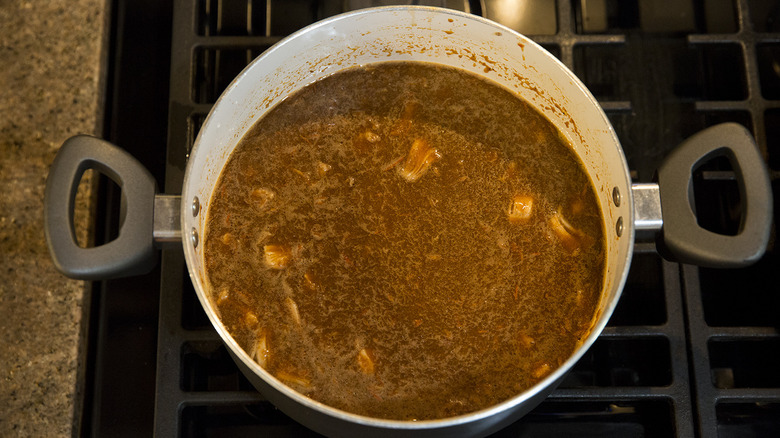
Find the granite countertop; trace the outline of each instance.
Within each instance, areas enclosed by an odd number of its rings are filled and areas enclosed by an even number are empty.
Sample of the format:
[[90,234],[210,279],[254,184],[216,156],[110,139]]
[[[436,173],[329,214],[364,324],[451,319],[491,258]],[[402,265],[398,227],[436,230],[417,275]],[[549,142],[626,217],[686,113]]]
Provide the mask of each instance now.
[[[48,169],[59,147],[65,139],[78,133],[100,134],[108,13],[107,0],[22,0],[0,2],[0,190],[0,436],[66,436],[76,434],[80,419],[80,406],[82,398],[84,337],[89,288],[85,282],[67,279],[55,271],[45,243],[43,228],[43,194]],[[79,193],[75,217],[77,235],[83,241],[89,233],[92,178],[86,178]]]

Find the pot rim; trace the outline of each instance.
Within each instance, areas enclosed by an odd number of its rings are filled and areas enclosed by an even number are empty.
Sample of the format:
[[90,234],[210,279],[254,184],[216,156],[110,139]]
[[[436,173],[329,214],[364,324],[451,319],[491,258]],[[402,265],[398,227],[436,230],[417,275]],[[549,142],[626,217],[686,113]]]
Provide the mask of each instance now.
[[[205,293],[206,289],[205,280],[195,271],[193,258],[195,254],[189,233],[184,232],[183,237],[184,251],[188,272],[202,306],[221,339],[248,368],[276,390],[293,400],[326,415],[361,425],[399,430],[413,430],[436,429],[468,424],[494,416],[512,409],[536,396],[545,389],[558,384],[601,334],[618,302],[628,275],[628,268],[623,270],[615,285],[617,289],[614,296],[594,318],[597,322],[586,337],[564,363],[539,382],[514,396],[487,408],[452,417],[420,421],[383,419],[351,413],[314,400],[290,388],[252,360],[225,329]],[[235,77],[211,108],[194,142],[190,157],[196,156],[201,148],[208,147],[201,144],[202,135],[212,121],[212,117],[239,81],[247,74],[248,70],[276,52],[284,50],[288,43],[316,29],[328,26],[335,22],[363,15],[389,11],[415,11],[449,15],[490,26],[515,38],[524,45],[531,46],[537,49],[562,71],[599,112],[602,120],[616,146],[620,149],[620,143],[612,126],[603,110],[587,88],[562,62],[529,38],[505,26],[483,17],[450,9],[426,6],[385,6],[357,10],[340,14],[321,20],[301,29],[279,41],[256,58]],[[628,205],[628,216],[624,222],[623,239],[629,239],[626,261],[620,263],[630,264],[635,236],[633,197],[628,189],[623,198]],[[192,214],[187,198],[183,198],[180,215],[182,226]],[[194,159],[187,161],[183,183],[185,190],[189,186]],[[631,179],[624,153],[620,150],[624,175],[620,176],[630,183]],[[606,214],[603,218],[605,228],[610,224]],[[602,289],[602,300],[606,299],[607,288]]]

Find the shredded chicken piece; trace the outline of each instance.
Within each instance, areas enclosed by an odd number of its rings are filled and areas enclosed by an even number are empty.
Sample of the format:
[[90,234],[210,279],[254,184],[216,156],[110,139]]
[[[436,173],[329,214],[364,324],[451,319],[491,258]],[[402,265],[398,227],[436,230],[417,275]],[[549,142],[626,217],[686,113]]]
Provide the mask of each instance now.
[[287,371],[281,370],[276,373],[275,377],[277,378],[286,384],[300,390],[307,390],[311,389],[311,381],[304,377]]
[[290,250],[288,247],[281,245],[264,245],[264,260],[267,267],[280,270],[285,269],[290,263],[292,259],[292,255]]
[[285,298],[285,306],[290,314],[294,322],[297,326],[301,326],[301,320],[298,307],[296,303],[290,296]]
[[322,240],[324,237],[325,239],[326,231],[325,227],[319,224],[314,224],[311,228],[310,235],[316,240]]
[[235,241],[233,234],[228,232],[222,235],[221,240],[225,245],[232,245]]
[[518,223],[527,222],[530,218],[533,212],[533,198],[525,195],[515,195],[512,199],[507,213],[509,221],[513,223]]
[[414,182],[421,178],[435,161],[442,157],[437,150],[429,146],[427,141],[420,139],[416,139],[413,143],[403,165],[398,171],[401,176],[409,182]]
[[531,371],[531,373],[534,378],[540,378],[546,375],[550,372],[551,368],[551,366],[547,363],[543,363],[539,365]]
[[535,345],[535,341],[534,338],[525,333],[521,332],[519,335],[518,339],[521,346],[527,349]]
[[247,326],[251,328],[257,325],[259,321],[258,320],[257,316],[254,312],[248,311],[247,311],[244,316],[244,320]]
[[229,293],[231,293],[230,299],[244,306],[248,306],[250,305],[250,301],[246,294],[240,290],[233,290]]
[[318,162],[317,165],[317,172],[318,176],[322,178],[322,177],[326,176],[328,172],[332,169],[332,166],[328,164],[322,162]]
[[371,356],[367,350],[364,348],[359,351],[357,358],[358,364],[362,372],[366,374],[373,374],[375,369],[374,361],[372,360]]
[[309,272],[304,273],[304,279],[303,283],[306,289],[313,291],[317,290],[317,284],[314,279],[313,275]]
[[264,188],[256,188],[250,192],[250,199],[253,204],[261,208],[261,209],[266,207],[273,200],[276,195],[272,190]]
[[369,142],[372,143],[376,143],[380,141],[381,137],[373,131],[368,130],[363,133],[364,138]]
[[299,169],[291,167],[290,171],[301,177],[305,182],[308,185],[312,184],[312,181],[310,176],[308,172],[305,172]]
[[264,329],[259,329],[257,334],[254,353],[253,358],[261,367],[266,368],[269,362],[270,358],[270,353],[268,335],[267,331]]
[[219,291],[216,302],[217,302],[217,305],[221,305],[225,303],[229,298],[229,289],[225,288],[224,288]]
[[381,141],[381,137],[376,133],[368,128],[367,130],[361,133],[354,139],[353,144],[355,148],[358,152],[363,153],[367,152],[373,149],[376,144]]

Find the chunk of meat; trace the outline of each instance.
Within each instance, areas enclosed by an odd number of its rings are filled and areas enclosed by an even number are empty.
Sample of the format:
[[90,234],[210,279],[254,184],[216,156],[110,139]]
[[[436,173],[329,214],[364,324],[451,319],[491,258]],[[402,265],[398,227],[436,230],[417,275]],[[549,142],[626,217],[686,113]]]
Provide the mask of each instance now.
[[508,220],[512,223],[521,223],[526,222],[531,218],[533,211],[533,204],[534,202],[532,197],[525,195],[515,195],[512,199],[507,212]]
[[301,391],[306,392],[312,389],[311,381],[307,378],[297,373],[283,370],[279,370],[274,376],[278,379],[297,390]]
[[529,335],[523,332],[520,332],[518,339],[519,343],[523,348],[528,349],[534,346],[535,344],[535,339]]
[[262,367],[267,369],[270,359],[269,338],[267,330],[263,329],[259,329],[257,333],[253,354],[251,354],[252,358]]
[[250,203],[262,209],[266,208],[276,195],[272,190],[265,188],[254,188],[250,193]]
[[308,272],[307,271],[304,275],[303,284],[306,289],[312,291],[316,291],[317,289],[317,284],[312,273]]
[[534,368],[531,373],[533,377],[537,379],[541,378],[549,373],[551,369],[551,366],[547,363],[542,363]]
[[311,179],[308,173],[302,171],[296,168],[292,167],[289,169],[295,174],[299,176],[304,180],[306,184],[311,184]]
[[230,295],[229,290],[228,288],[222,288],[224,289],[220,289],[217,295],[216,301],[217,305],[221,305],[225,304],[228,300]]
[[264,261],[266,266],[272,269],[283,270],[291,263],[292,258],[291,250],[287,246],[281,245],[272,245],[264,245]]
[[285,306],[293,321],[297,326],[301,326],[301,320],[299,310],[296,302],[289,296],[285,298]]
[[234,241],[236,240],[233,234],[228,232],[222,235],[221,240],[225,245],[231,245],[236,242]]
[[320,161],[320,162],[317,163],[317,168],[316,166],[317,173],[320,178],[325,177],[327,174],[332,168],[332,166],[328,164],[324,163]]
[[377,134],[370,130],[368,130],[363,133],[363,137],[370,143],[376,143],[380,141],[381,137]]
[[250,311],[247,311],[244,316],[244,321],[247,327],[254,328],[252,327],[258,326],[257,325],[259,321],[257,316],[254,312]]
[[368,374],[373,374],[375,369],[374,362],[370,355],[369,351],[364,348],[359,351],[357,358],[357,361],[360,369],[363,373]]
[[400,176],[409,182],[414,182],[420,179],[428,170],[433,163],[441,157],[438,151],[430,146],[427,141],[420,139],[415,139],[403,165],[398,170]]
[[360,153],[365,153],[371,150],[381,141],[381,137],[377,133],[370,129],[367,129],[356,136],[353,142],[353,145],[356,151]]

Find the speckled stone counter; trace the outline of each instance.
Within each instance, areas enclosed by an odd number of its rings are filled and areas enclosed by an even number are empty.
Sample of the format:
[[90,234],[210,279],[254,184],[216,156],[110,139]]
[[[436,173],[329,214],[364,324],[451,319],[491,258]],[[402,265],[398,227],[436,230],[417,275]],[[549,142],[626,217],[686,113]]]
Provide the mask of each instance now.
[[[70,136],[79,133],[99,133],[108,11],[107,0],[0,0],[0,436],[68,436],[74,434],[79,425],[83,379],[82,352],[89,290],[84,282],[66,279],[56,272],[49,257],[43,230],[43,194],[48,169],[61,143]],[[91,201],[88,181],[80,191],[75,216],[77,234],[85,240]]]

